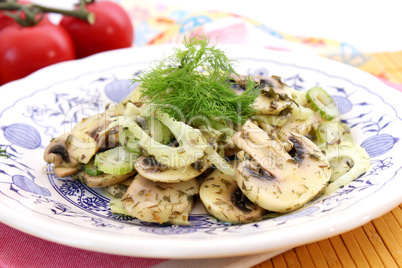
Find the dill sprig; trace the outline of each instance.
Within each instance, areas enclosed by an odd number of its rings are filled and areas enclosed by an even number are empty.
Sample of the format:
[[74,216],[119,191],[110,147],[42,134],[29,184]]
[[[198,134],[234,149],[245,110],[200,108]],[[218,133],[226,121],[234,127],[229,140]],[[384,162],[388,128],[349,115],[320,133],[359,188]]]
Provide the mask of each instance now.
[[178,120],[191,123],[209,120],[223,119],[225,121],[229,120],[234,123],[242,123],[255,113],[253,104],[259,92],[254,82],[249,79],[246,89],[240,96],[230,87],[234,82],[229,76],[235,72],[232,65],[234,61],[227,58],[224,52],[214,46],[209,46],[209,40],[205,37],[196,36],[184,41],[184,49],[176,48],[174,54],[155,64],[153,68],[144,71],[132,81],[141,83],[142,97],[152,103],[156,109],[160,109]]

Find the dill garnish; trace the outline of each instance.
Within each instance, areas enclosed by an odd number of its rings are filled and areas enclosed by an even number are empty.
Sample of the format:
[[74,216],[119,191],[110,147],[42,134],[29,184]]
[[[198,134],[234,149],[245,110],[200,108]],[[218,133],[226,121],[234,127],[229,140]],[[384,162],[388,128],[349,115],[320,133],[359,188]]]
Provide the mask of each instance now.
[[233,61],[228,59],[223,51],[213,46],[209,46],[209,40],[205,37],[196,36],[184,41],[184,49],[176,48],[174,54],[155,64],[153,68],[141,72],[132,82],[141,82],[142,97],[154,105],[154,108],[162,110],[178,120],[194,123],[194,121],[206,123],[207,120],[215,120],[219,118],[225,121],[229,120],[234,123],[244,123],[246,119],[255,113],[253,104],[260,91],[250,78],[244,91],[240,96],[230,87],[235,82],[229,76],[235,72],[232,66]]
[[6,151],[7,150],[2,150],[0,146],[0,157],[7,157],[8,159],[9,156]]

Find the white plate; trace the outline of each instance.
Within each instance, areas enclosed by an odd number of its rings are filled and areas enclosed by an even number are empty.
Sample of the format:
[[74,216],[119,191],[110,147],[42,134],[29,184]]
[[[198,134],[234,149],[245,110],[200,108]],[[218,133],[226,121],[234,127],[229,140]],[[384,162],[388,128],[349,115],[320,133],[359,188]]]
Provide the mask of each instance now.
[[148,66],[152,60],[162,57],[171,47],[162,46],[120,50],[104,53],[84,59],[58,64],[39,71],[21,80],[10,83],[0,88],[0,144],[12,157],[0,159],[0,220],[6,224],[33,235],[59,243],[90,250],[132,256],[171,258],[198,258],[243,255],[288,248],[333,236],[352,229],[386,213],[402,202],[402,156],[401,94],[395,90],[387,87],[374,77],[351,67],[316,57],[307,57],[286,52],[276,52],[254,47],[231,46],[224,48],[232,58],[238,59],[238,73],[278,75],[290,86],[300,90],[319,85],[327,89],[338,103],[343,119],[350,124],[356,142],[366,148],[371,157],[372,168],[364,175],[349,185],[328,196],[324,196],[300,210],[281,217],[245,225],[229,225],[221,223],[207,216],[200,205],[190,218],[193,227],[159,226],[134,219],[115,216],[107,209],[108,201],[99,190],[90,189],[76,181],[59,179],[42,171],[46,166],[42,159],[43,151],[51,138],[69,130],[83,116],[96,113],[104,108],[105,103],[119,100],[128,93],[128,81],[137,71]]

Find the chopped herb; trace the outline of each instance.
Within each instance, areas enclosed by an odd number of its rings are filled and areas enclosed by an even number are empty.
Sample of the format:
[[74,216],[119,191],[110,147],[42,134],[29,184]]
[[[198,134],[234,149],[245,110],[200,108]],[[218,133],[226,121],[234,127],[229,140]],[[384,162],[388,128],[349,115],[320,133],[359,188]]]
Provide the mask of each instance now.
[[157,188],[162,191],[166,190],[167,189],[159,185],[156,185],[156,189]]
[[142,190],[138,192],[138,196],[143,196],[146,190]]
[[310,156],[315,159],[320,160],[320,155],[315,153],[310,153]]
[[2,150],[0,146],[0,157],[7,157],[8,159],[9,156],[6,151],[7,150]]
[[231,182],[225,179],[221,179],[221,181],[226,187],[227,189],[231,184]]
[[225,201],[221,199],[217,199],[217,201],[213,202],[214,205],[218,205],[217,206],[226,204],[226,202]]

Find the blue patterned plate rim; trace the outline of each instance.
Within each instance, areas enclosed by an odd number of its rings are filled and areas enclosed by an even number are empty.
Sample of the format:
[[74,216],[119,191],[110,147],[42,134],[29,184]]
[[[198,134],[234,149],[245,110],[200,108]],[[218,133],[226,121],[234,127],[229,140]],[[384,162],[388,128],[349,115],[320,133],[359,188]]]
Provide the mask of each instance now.
[[[350,186],[318,201],[301,210],[274,220],[268,220],[242,226],[232,226],[214,221],[202,213],[191,215],[193,226],[183,228],[174,226],[160,227],[130,219],[113,218],[105,208],[107,201],[100,192],[68,180],[61,180],[43,172],[42,153],[48,137],[62,128],[49,126],[43,122],[57,122],[66,128],[69,114],[65,110],[92,100],[110,102],[119,100],[127,91],[129,87],[126,80],[142,68],[147,67],[153,59],[159,58],[172,49],[171,45],[125,49],[102,53],[80,60],[57,64],[43,69],[25,78],[0,87],[0,92],[4,97],[0,99],[0,143],[13,157],[8,160],[0,159],[0,220],[6,224],[33,235],[62,244],[95,251],[132,256],[167,258],[200,258],[244,255],[293,247],[322,239],[350,230],[384,214],[402,202],[400,174],[402,159],[397,153],[400,149],[401,110],[399,106],[402,94],[386,86],[373,76],[347,65],[321,58],[286,52],[271,51],[259,47],[241,46],[221,46],[240,62],[238,69],[249,74],[280,75],[288,85],[301,90],[318,84],[329,87],[340,108],[342,119],[349,123],[357,134],[357,139],[372,157],[372,169]],[[87,109],[100,109],[94,101]]]

